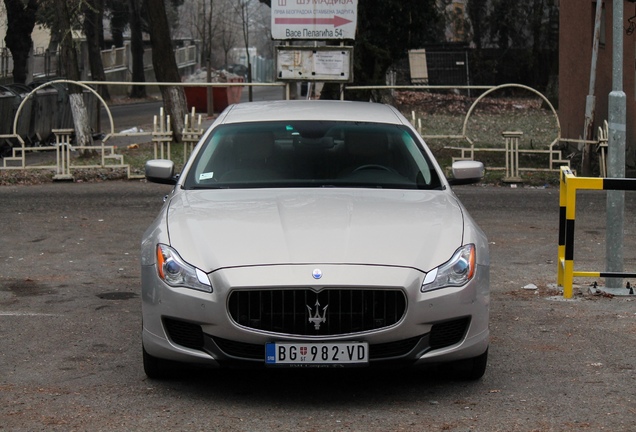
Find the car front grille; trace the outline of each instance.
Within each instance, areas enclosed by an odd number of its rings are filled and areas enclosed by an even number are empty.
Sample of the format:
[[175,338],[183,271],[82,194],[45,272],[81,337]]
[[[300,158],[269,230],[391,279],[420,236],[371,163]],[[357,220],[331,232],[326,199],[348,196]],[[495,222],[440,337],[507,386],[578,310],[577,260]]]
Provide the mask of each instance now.
[[318,292],[308,289],[294,289],[292,290],[236,290],[231,293],[228,305],[230,316],[239,325],[258,330],[290,335],[307,336],[323,336],[349,334],[375,330],[391,326],[400,321],[406,311],[406,298],[401,290],[330,289],[325,289]]

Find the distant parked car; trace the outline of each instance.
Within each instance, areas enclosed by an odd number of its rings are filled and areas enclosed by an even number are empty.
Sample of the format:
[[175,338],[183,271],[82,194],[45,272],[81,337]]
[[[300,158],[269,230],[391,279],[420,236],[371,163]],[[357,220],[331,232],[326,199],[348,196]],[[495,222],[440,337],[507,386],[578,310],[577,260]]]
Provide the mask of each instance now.
[[247,66],[240,64],[229,64],[231,65],[226,65],[222,67],[222,69],[239,76],[243,77],[247,79],[248,70]]
[[479,379],[486,370],[489,340],[489,255],[487,239],[451,190],[451,184],[480,181],[484,167],[480,162],[466,161],[453,163],[454,178],[448,181],[427,146],[405,117],[389,105],[338,101],[275,101],[237,104],[227,108],[204,135],[180,176],[175,175],[173,162],[157,159],[146,163],[147,180],[175,185],[159,214],[143,236],[141,255],[142,269],[143,361],[146,374],[152,378],[162,377],[170,368],[168,360],[220,367],[301,367],[454,364],[465,379]]

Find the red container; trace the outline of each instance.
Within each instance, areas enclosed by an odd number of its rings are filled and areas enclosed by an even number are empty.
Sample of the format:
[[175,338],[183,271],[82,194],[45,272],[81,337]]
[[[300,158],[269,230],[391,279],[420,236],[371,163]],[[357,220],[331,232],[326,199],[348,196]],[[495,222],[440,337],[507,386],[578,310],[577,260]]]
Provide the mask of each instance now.
[[[215,86],[213,89],[213,104],[214,112],[222,112],[228,105],[240,102],[243,86]],[[197,112],[207,112],[208,108],[207,103],[207,87],[187,86],[184,88],[189,112],[194,107]],[[229,80],[228,82],[244,82],[243,78],[237,77]]]

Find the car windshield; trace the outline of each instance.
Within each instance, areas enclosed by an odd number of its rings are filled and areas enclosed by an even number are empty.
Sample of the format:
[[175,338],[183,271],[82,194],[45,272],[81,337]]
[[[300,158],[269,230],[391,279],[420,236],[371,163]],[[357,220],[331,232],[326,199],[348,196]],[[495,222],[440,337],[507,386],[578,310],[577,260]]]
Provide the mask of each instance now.
[[371,123],[322,121],[292,121],[288,122],[261,122],[221,125],[214,130],[203,144],[188,172],[184,184],[185,189],[279,187],[354,187],[408,189],[436,189],[442,186],[436,170],[410,129],[400,125]]

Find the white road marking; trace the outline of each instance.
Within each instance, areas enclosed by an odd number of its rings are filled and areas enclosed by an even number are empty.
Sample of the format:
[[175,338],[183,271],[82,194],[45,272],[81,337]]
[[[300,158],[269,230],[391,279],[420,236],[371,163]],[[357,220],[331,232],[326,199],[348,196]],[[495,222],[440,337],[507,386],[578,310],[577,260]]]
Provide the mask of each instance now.
[[38,313],[34,312],[0,312],[0,316],[59,316],[59,314]]

